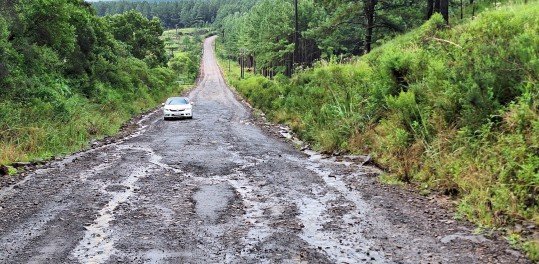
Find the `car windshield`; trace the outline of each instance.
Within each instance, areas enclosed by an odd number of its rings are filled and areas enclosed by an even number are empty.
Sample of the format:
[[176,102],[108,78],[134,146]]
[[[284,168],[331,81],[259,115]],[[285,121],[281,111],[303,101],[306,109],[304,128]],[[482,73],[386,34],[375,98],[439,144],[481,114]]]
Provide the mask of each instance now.
[[188,103],[187,99],[183,98],[173,98],[175,99],[170,99],[167,104],[168,105],[187,105]]

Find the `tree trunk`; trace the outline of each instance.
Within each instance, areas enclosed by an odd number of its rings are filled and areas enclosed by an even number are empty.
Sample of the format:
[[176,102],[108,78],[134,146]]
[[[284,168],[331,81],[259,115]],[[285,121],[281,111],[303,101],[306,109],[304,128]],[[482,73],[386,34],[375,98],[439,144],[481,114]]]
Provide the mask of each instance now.
[[243,53],[241,56],[241,61],[240,74],[240,78],[243,79],[244,77],[244,67],[245,61]]
[[434,0],[433,13],[438,13],[440,12],[440,8],[441,0]]
[[427,10],[425,19],[427,20],[431,18],[433,14],[434,8],[434,0],[427,0]]
[[444,19],[446,22],[446,24],[449,24],[449,0],[440,0],[440,12],[444,18]]
[[256,59],[254,51],[253,54],[253,72],[255,76],[257,74],[256,69]]
[[463,20],[463,0],[460,0],[460,19]]
[[366,19],[365,30],[366,34],[365,35],[365,40],[364,53],[368,53],[371,51],[371,47],[373,35],[374,22],[375,16],[375,9],[377,2],[377,0],[366,0],[365,2],[364,11]]

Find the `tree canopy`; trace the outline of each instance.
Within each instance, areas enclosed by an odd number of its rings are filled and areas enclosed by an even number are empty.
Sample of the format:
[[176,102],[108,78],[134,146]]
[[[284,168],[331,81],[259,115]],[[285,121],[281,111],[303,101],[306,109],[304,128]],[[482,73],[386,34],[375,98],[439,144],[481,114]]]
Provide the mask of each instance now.
[[101,16],[111,15],[124,13],[128,11],[136,11],[140,13],[145,17],[151,19],[155,17],[159,18],[165,28],[178,28],[201,26],[208,25],[214,22],[219,16],[223,16],[224,13],[228,15],[238,10],[243,10],[252,6],[241,0],[210,0],[206,1],[192,0],[180,0],[176,1],[166,0],[157,0],[149,1],[101,1],[92,3],[98,15]]
[[[228,48],[227,52],[241,58],[247,56],[250,65],[257,65],[260,71],[268,67],[280,72],[290,74],[292,68],[301,65],[310,65],[319,58],[344,57],[366,54],[376,47],[400,34],[407,32],[421,25],[435,13],[441,13],[448,24],[452,20],[457,21],[475,16],[476,9],[492,7],[496,4],[488,0],[470,1],[428,0],[419,1],[405,0],[298,0],[298,43],[294,43],[295,24],[294,1],[258,0],[251,9],[236,9],[225,15],[220,15],[213,25],[223,36],[223,41]],[[294,59],[294,45],[297,45],[297,53]]]

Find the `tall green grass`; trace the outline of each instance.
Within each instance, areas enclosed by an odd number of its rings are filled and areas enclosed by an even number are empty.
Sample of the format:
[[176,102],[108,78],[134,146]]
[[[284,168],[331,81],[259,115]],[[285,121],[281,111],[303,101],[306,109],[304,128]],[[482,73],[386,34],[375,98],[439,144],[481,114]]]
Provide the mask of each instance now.
[[[446,27],[441,16],[435,16],[419,29],[395,39],[351,63],[321,62],[311,68],[298,73],[290,79],[278,75],[273,81],[260,76],[251,76],[244,80],[228,77],[231,84],[275,121],[287,123],[305,139],[311,142],[321,151],[345,150],[357,153],[370,153],[394,177],[405,182],[417,182],[425,191],[437,190],[459,198],[458,215],[466,218],[483,227],[507,227],[524,222],[539,225],[539,4],[508,6],[482,13],[475,19],[452,28]],[[522,245],[534,260],[539,259],[539,241],[529,240]]]

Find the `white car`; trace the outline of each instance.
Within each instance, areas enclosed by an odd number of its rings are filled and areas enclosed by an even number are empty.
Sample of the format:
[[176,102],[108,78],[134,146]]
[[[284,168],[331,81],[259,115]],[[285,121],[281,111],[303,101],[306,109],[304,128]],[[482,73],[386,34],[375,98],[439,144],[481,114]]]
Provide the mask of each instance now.
[[164,120],[175,118],[186,118],[193,119],[192,108],[193,104],[188,98],[184,97],[172,97],[167,99],[163,106]]

